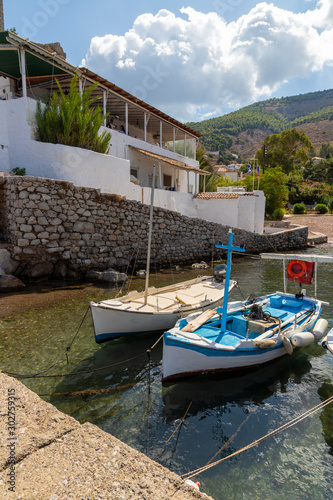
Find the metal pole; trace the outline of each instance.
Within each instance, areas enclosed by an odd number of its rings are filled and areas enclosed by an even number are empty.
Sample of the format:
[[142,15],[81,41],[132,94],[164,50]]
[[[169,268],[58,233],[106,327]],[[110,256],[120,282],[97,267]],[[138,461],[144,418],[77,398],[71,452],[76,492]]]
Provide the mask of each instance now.
[[[107,93],[104,89],[103,94],[103,114],[106,115],[107,98]],[[103,124],[105,128],[106,126],[106,118],[105,117]]]
[[125,106],[125,132],[127,136],[128,134],[129,125],[128,120],[128,104],[126,101]]
[[152,186],[151,196],[150,215],[149,224],[148,245],[147,259],[146,270],[146,276],[145,289],[144,302],[145,306],[147,303],[148,291],[149,279],[150,261],[151,249],[152,227],[153,212],[154,200],[155,176],[155,163],[153,167]]
[[233,241],[233,234],[231,228],[230,228],[228,233],[229,237],[228,245],[223,245],[219,243],[215,245],[218,249],[219,248],[227,249],[228,252],[227,257],[227,267],[225,280],[224,293],[222,313],[221,324],[221,333],[223,334],[226,330],[227,312],[228,304],[229,288],[231,269],[231,256],[233,251],[245,252],[245,248],[239,247],[233,247],[232,243]]
[[26,71],[26,64],[25,51],[22,47],[20,50],[21,58],[21,66],[22,86],[22,93],[23,97],[27,97],[27,90]]
[[285,259],[283,259],[283,271],[284,287],[284,293],[286,293],[287,289],[286,276],[286,272]]

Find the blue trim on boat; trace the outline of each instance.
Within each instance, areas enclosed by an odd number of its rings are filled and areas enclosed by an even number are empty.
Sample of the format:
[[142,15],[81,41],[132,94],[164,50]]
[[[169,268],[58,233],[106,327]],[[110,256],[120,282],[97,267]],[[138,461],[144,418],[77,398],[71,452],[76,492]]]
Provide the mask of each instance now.
[[155,330],[153,331],[144,331],[132,332],[134,331],[128,332],[113,333],[111,334],[107,333],[103,334],[95,335],[95,339],[96,343],[103,343],[108,341],[117,339],[123,337],[133,335],[140,335],[164,333],[164,330]]
[[[195,345],[189,342],[187,343],[180,339],[178,340],[174,338],[170,339],[165,333],[164,339],[165,345],[169,347],[176,347],[191,350],[199,353],[209,357],[233,357],[259,355],[263,355],[263,350],[257,347],[249,348],[244,348],[237,350],[237,348],[233,350],[217,349],[208,347],[200,346]],[[277,343],[274,347],[265,349],[265,352],[270,352],[279,349],[283,347],[283,341]]]

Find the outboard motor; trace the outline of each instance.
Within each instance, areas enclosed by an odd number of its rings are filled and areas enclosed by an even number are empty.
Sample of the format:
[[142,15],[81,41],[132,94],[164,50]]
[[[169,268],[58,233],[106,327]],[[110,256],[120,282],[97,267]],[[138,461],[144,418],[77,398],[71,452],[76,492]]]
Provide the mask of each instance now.
[[226,272],[227,266],[224,264],[218,264],[220,265],[216,265],[213,270],[213,276],[216,282],[222,283],[224,280],[226,276]]

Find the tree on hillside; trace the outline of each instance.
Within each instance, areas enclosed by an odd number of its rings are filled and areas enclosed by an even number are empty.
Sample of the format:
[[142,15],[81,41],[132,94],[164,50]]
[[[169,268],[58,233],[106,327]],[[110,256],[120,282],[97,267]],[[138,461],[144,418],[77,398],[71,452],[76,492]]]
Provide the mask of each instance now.
[[283,171],[281,167],[276,167],[274,168],[268,168],[265,172],[265,174],[261,175],[259,185],[259,189],[263,191],[266,198],[266,214],[271,217],[273,213],[276,209],[284,208],[288,200],[288,189],[286,185],[287,176]]
[[328,142],[322,144],[320,149],[319,156],[324,159],[328,159],[333,157],[333,146]]
[[328,183],[329,184],[333,184],[333,157],[322,160],[314,164],[312,160],[309,161],[304,169],[304,179],[308,179],[312,181]]
[[[280,166],[284,173],[288,174],[298,165],[305,166],[309,158],[309,153],[313,148],[312,144],[310,140],[303,131],[299,131],[293,128],[284,131],[279,134],[273,134],[266,137],[263,142],[263,146],[265,146],[265,166],[274,167]],[[259,164],[263,165],[263,147],[257,151],[256,156],[259,160]]]

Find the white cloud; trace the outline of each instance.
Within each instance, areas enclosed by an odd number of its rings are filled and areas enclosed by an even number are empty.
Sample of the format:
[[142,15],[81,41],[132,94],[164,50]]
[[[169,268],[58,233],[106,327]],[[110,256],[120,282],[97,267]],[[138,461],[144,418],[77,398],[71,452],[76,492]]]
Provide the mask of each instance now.
[[202,119],[207,116],[217,116],[226,111],[269,96],[283,84],[295,78],[304,78],[333,64],[333,0],[320,0],[314,9],[303,13],[295,13],[264,2],[258,4],[247,14],[229,24],[215,12],[205,14],[190,7],[183,7],[178,16],[164,8],[156,14],[142,14],[136,19],[132,28],[122,36],[108,35],[93,38],[83,64],[131,93],[182,121]]

